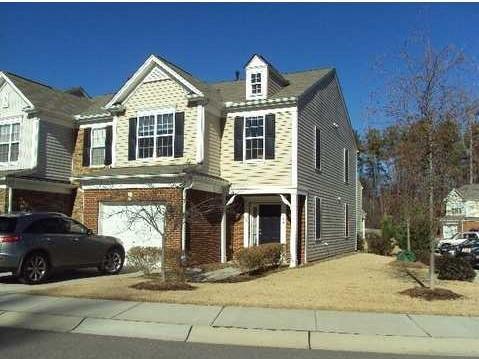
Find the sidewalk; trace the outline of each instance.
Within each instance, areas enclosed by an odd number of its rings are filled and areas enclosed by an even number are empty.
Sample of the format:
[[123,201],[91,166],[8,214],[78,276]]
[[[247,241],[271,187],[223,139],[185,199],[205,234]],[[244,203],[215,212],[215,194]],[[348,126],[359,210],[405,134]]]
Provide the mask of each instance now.
[[392,314],[344,312],[236,307],[207,306],[117,301],[36,296],[16,293],[0,293],[0,327],[16,327],[41,330],[143,338],[187,342],[292,348],[407,354],[452,355],[479,357],[479,317],[462,317]]

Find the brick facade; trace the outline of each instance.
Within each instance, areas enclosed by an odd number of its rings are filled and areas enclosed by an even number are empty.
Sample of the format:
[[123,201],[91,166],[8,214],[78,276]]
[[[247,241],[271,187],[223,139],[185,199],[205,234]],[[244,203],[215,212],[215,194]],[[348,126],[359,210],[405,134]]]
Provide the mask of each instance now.
[[0,213],[6,213],[8,210],[8,190],[6,189],[0,189]]
[[237,197],[232,204],[228,207],[227,212],[228,215],[227,220],[227,259],[229,260],[234,259],[239,250],[244,249],[244,202],[242,197]]
[[98,232],[98,219],[100,202],[140,203],[143,202],[163,202],[169,205],[165,222],[165,227],[166,239],[165,237],[166,249],[171,248],[177,250],[181,250],[181,225],[182,193],[181,189],[171,188],[163,188],[159,189],[151,188],[145,189],[117,189],[95,190],[87,190],[83,191],[83,223],[95,232]]
[[45,211],[60,212],[71,216],[73,204],[73,198],[71,194],[66,194],[36,191],[17,189],[12,189],[12,211]]
[[186,242],[187,252],[191,263],[200,264],[219,262],[220,258],[222,203],[222,195],[213,193],[195,190],[188,190],[187,195],[187,244]]

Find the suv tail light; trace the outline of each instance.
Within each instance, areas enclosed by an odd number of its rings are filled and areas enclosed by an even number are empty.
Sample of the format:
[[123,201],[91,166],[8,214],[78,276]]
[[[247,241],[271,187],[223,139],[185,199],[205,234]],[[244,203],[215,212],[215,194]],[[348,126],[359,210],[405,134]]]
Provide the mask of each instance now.
[[0,235],[0,243],[9,243],[18,241],[22,238],[18,235]]

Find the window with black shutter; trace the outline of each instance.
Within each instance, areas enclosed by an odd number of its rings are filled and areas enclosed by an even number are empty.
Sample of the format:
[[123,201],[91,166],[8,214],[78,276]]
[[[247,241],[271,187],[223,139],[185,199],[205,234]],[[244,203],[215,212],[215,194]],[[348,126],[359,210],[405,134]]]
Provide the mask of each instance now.
[[243,159],[243,143],[244,121],[244,117],[238,117],[240,116],[234,118],[234,160],[237,161],[242,161]]
[[85,128],[83,134],[83,153],[82,164],[85,168],[86,167],[90,166],[90,150],[91,132],[91,128]]
[[273,114],[269,114],[265,116],[266,125],[265,128],[265,159],[274,159],[275,157],[275,115]]

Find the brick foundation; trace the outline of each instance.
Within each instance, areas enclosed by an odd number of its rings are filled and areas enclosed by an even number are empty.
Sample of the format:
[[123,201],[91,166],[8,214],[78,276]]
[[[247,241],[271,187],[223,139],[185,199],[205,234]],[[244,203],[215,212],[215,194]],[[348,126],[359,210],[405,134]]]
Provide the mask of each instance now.
[[195,190],[188,190],[187,195],[187,240],[186,247],[188,256],[192,264],[200,264],[220,262],[221,230],[222,204],[223,202],[222,195],[213,193]]
[[232,204],[228,207],[227,212],[228,216],[227,225],[227,259],[229,260],[234,259],[239,250],[244,249],[244,202],[241,197],[237,197]]
[[12,211],[45,211],[60,212],[71,216],[73,204],[73,199],[71,194],[65,194],[35,191],[16,189],[12,189]]

